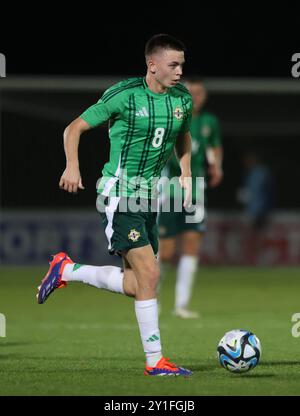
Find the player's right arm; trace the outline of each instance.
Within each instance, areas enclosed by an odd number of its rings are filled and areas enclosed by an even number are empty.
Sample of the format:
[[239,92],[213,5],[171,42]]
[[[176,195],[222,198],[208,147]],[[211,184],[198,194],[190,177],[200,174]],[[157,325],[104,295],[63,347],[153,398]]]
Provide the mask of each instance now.
[[114,91],[119,91],[118,84],[117,84],[106,91],[98,102],[90,107],[77,118],[68,125],[64,132],[64,147],[66,158],[66,168],[61,177],[59,184],[60,188],[72,193],[76,193],[78,189],[84,189],[81,178],[79,166],[78,150],[81,134],[90,129],[101,125],[112,117],[117,115],[121,110],[121,105],[120,94],[115,94]]
[[66,158],[66,167],[62,175],[59,183],[59,187],[71,193],[76,193],[78,189],[84,189],[79,168],[78,148],[81,134],[90,129],[90,125],[84,120],[82,118],[78,117],[67,126],[64,132],[64,147]]

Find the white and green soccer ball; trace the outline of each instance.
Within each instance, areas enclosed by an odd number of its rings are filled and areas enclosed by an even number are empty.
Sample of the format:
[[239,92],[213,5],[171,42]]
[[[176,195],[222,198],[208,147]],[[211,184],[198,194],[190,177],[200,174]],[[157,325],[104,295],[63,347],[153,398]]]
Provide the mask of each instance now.
[[256,335],[249,331],[239,329],[235,329],[228,332],[223,336],[219,343],[217,348],[218,358],[221,365],[228,370],[235,373],[245,372],[250,370],[257,366],[261,356],[261,344]]

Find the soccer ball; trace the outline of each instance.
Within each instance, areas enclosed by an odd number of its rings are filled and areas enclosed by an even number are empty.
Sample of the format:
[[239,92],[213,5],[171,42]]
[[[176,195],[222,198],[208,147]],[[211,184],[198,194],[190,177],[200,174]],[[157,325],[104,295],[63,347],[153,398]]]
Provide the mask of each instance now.
[[245,330],[237,329],[226,333],[220,341],[217,348],[218,358],[221,365],[229,371],[237,373],[249,371],[257,365],[261,356],[261,345],[259,339],[251,332]]

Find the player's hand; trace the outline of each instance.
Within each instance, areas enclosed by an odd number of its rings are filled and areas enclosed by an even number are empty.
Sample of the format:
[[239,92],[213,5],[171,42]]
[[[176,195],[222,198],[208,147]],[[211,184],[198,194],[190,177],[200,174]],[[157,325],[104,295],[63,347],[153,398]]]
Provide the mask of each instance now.
[[208,169],[208,174],[210,178],[209,182],[209,186],[213,188],[218,186],[221,182],[223,178],[223,172],[221,168],[215,165],[210,165]]
[[85,189],[82,183],[80,172],[78,167],[68,166],[67,166],[61,177],[59,184],[60,189],[62,189],[70,193],[77,193],[77,192],[80,188],[81,190]]
[[182,174],[179,179],[179,180],[181,186],[184,190],[184,200],[183,207],[186,208],[190,208],[192,204],[192,180],[191,175],[186,175]]

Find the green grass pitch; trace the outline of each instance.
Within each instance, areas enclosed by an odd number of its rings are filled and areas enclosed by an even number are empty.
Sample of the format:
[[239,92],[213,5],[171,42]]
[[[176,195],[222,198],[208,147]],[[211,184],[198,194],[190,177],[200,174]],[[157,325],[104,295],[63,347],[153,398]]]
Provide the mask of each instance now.
[[[0,338],[0,395],[171,395],[300,395],[300,338],[294,338],[291,333],[293,313],[300,312],[300,270],[295,268],[199,268],[191,306],[202,314],[200,320],[182,320],[172,316],[174,285],[174,269],[170,269],[161,293],[162,307],[160,326],[164,355],[195,372],[191,378],[145,377],[143,373],[145,361],[134,312],[133,299],[99,290],[79,283],[71,283],[68,288],[55,291],[44,305],[37,305],[35,297],[36,287],[47,268],[2,268],[0,270],[0,312],[6,316],[6,338]],[[255,369],[245,374],[231,374],[220,366],[216,358],[216,345],[225,332],[236,328],[252,330],[260,339],[262,344],[262,360]]]

